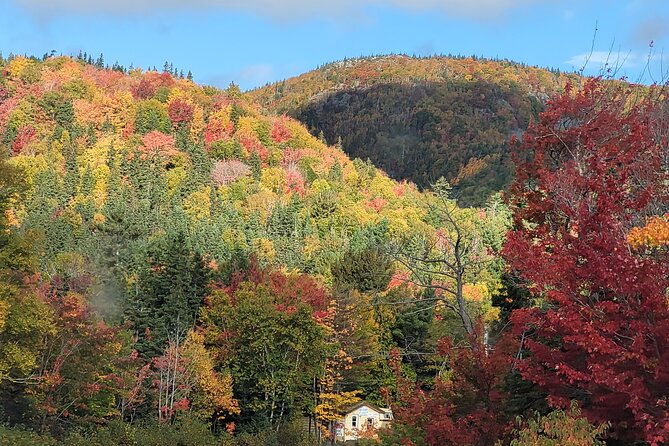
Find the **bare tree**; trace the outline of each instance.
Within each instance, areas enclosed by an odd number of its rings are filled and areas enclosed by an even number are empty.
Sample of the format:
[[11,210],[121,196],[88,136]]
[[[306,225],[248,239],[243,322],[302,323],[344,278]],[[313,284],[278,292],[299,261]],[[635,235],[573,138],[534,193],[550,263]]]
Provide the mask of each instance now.
[[410,283],[435,290],[437,295],[433,298],[435,305],[439,303],[456,314],[462,323],[462,327],[468,335],[475,335],[475,330],[470,308],[465,299],[464,292],[465,284],[473,280],[476,276],[493,258],[489,253],[485,240],[472,222],[476,209],[459,208],[456,202],[450,196],[450,185],[442,178],[433,187],[434,191],[430,196],[427,204],[432,222],[438,229],[434,236],[421,236],[399,241],[391,245],[391,252],[394,259],[406,268],[411,275]]

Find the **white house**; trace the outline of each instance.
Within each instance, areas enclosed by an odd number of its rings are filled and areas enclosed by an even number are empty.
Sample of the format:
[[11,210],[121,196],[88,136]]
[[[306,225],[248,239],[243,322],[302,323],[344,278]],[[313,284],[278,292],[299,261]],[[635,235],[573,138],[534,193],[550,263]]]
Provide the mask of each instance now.
[[336,441],[353,441],[357,440],[361,437],[371,437],[376,438],[378,430],[389,426],[393,419],[392,411],[388,408],[381,408],[365,401],[361,401],[347,409],[343,418],[335,425],[335,435]]

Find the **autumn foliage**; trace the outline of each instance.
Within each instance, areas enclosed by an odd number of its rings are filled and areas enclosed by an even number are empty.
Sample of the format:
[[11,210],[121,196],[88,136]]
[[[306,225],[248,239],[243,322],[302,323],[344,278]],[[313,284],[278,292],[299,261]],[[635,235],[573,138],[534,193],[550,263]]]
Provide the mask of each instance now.
[[426,390],[411,382],[404,376],[397,350],[392,354],[391,363],[398,381],[397,388],[400,404],[394,407],[395,418],[403,425],[390,435],[401,444],[411,445],[420,444],[419,439],[429,446],[448,445],[458,446],[463,444],[482,445],[494,444],[507,430],[507,420],[503,412],[506,396],[502,387],[504,379],[510,369],[512,345],[506,340],[499,343],[494,350],[488,350],[481,337],[482,333],[478,331],[467,344],[456,345],[452,338],[446,337],[439,341],[438,352],[449,372],[435,378],[434,388]]
[[[515,311],[512,318],[514,332],[522,343],[522,354],[517,366],[524,377],[547,391],[552,406],[568,408],[570,399],[580,400],[585,414],[591,422],[612,422],[612,436],[621,439],[643,438],[654,445],[669,441],[669,411],[666,405],[669,381],[669,312],[666,296],[669,280],[666,260],[638,255],[629,249],[628,234],[633,227],[643,225],[642,215],[664,214],[667,199],[666,174],[662,160],[667,155],[666,130],[662,122],[662,91],[654,87],[645,92],[626,86],[591,79],[582,91],[568,90],[549,104],[549,108],[525,136],[518,151],[518,176],[511,190],[511,199],[516,227],[509,235],[504,254],[511,267],[530,284],[530,291],[541,302],[539,306]],[[661,243],[663,223],[654,216],[645,230],[632,230],[629,239],[633,246]]]

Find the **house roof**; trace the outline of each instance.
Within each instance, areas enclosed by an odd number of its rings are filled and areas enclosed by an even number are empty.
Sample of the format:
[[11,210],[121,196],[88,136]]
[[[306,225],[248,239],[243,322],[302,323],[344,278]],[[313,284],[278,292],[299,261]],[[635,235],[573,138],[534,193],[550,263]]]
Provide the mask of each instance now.
[[381,408],[373,404],[363,400],[353,405],[348,407],[345,412],[347,414],[361,407],[366,406],[370,408],[378,413],[384,413],[391,412],[391,410],[386,408]]

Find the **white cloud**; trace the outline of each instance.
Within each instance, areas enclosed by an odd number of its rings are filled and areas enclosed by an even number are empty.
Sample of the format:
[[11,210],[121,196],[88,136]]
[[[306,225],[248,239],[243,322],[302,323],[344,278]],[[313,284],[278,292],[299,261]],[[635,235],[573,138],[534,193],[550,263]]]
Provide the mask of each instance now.
[[360,13],[366,6],[390,6],[413,11],[439,11],[446,14],[484,19],[493,18],[500,14],[524,5],[553,2],[557,0],[58,0],[12,0],[17,4],[37,16],[45,17],[67,13],[93,14],[98,13],[111,14],[121,14],[163,12],[167,10],[222,9],[252,12],[272,18],[284,20],[318,14],[340,16]]
[[631,51],[626,53],[619,52],[599,51],[594,51],[591,53],[585,53],[574,56],[564,62],[571,68],[578,71],[582,69],[587,73],[609,76],[616,78],[624,76],[634,80],[634,82],[655,82],[659,79],[666,79],[669,75],[666,71],[667,61],[661,54],[651,51],[641,51],[635,52]]
[[614,69],[625,68],[630,68],[636,66],[644,60],[639,54],[631,52],[627,53],[603,51],[594,51],[591,53],[584,53],[576,55],[564,62],[576,69],[580,69],[585,66],[586,69],[593,69],[610,68]]

